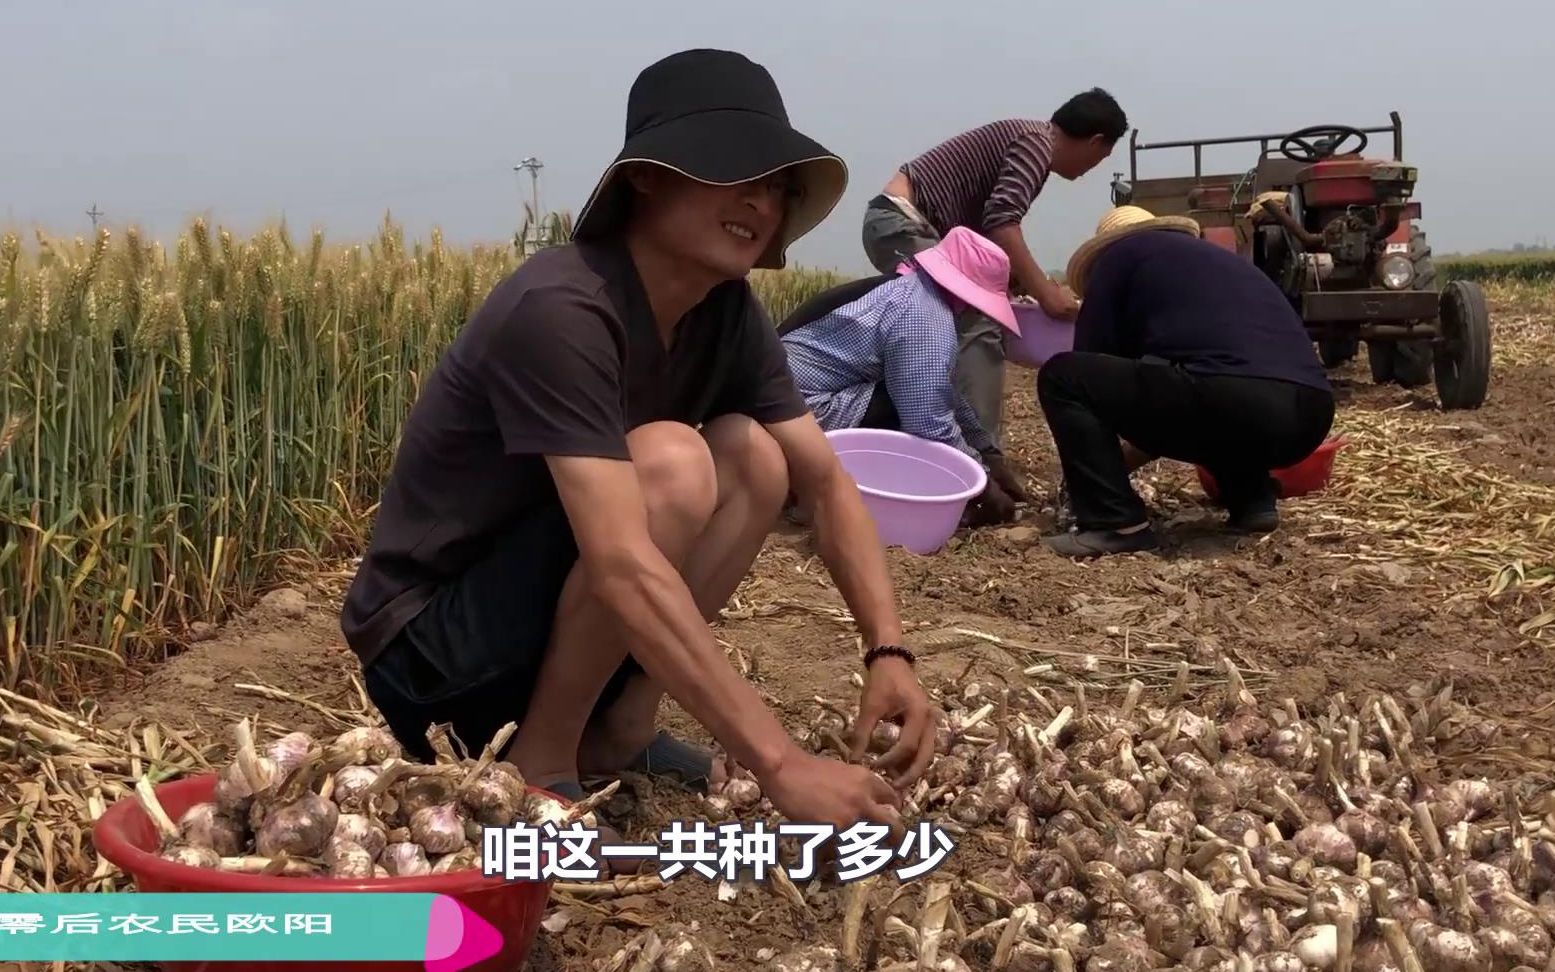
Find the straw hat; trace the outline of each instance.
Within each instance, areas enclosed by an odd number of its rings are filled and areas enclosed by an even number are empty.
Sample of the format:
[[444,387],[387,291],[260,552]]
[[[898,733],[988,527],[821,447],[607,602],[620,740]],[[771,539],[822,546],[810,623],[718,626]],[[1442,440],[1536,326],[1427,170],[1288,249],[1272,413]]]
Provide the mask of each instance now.
[[1165,230],[1187,233],[1196,237],[1202,237],[1202,229],[1194,219],[1182,216],[1157,217],[1142,207],[1130,205],[1117,206],[1104,215],[1098,224],[1095,235],[1076,249],[1067,266],[1065,282],[1078,296],[1082,295],[1086,276],[1095,258],[1111,243],[1127,235],[1147,230]]

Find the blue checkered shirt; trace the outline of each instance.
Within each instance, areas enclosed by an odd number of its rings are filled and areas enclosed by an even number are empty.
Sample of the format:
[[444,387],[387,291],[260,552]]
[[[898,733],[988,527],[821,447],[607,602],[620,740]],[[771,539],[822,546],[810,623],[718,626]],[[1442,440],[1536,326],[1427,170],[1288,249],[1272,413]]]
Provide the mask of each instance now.
[[829,431],[860,426],[876,387],[881,381],[900,418],[900,431],[952,446],[981,462],[980,452],[994,445],[970,405],[955,387],[953,376],[958,350],[958,337],[953,309],[938,286],[918,272],[903,275],[879,285],[860,298],[794,330],[782,338],[795,382],[823,429]]

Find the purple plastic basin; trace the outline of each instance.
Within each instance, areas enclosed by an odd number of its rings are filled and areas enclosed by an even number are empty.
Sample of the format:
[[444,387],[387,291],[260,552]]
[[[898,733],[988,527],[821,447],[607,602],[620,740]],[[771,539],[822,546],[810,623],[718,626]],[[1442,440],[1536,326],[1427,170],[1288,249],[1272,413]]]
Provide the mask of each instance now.
[[1019,337],[1008,331],[1003,331],[1006,360],[1036,368],[1055,355],[1073,348],[1074,322],[1052,318],[1036,303],[1017,302],[1012,305],[1021,331]]
[[935,553],[956,531],[968,501],[983,492],[988,474],[978,462],[952,447],[897,431],[874,429],[843,429],[826,433],[845,470],[855,479],[884,545],[900,545],[915,554]]

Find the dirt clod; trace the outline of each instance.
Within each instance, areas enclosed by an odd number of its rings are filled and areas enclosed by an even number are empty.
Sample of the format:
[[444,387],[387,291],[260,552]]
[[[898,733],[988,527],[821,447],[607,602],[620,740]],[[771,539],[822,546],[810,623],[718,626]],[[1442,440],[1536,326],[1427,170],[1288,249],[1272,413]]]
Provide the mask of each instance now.
[[301,618],[306,614],[308,606],[307,598],[302,592],[292,588],[280,588],[269,593],[260,602],[260,609],[283,618]]

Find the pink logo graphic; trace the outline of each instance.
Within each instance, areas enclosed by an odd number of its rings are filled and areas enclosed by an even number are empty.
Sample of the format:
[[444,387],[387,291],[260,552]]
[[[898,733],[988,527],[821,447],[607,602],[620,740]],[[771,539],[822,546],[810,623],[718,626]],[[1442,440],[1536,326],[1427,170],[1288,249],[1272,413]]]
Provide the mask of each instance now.
[[501,932],[476,913],[454,898],[439,894],[433,901],[429,918],[425,958],[426,972],[458,972],[493,956],[501,950],[503,943]]

